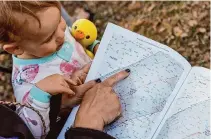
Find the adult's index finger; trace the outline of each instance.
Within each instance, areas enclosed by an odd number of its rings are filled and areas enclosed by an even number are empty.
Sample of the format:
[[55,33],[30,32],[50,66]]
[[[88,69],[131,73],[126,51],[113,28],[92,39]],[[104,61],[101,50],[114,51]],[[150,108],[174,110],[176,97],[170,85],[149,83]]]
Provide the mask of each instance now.
[[123,71],[121,71],[113,75],[102,82],[104,85],[112,87],[117,83],[122,80],[126,78],[128,76],[129,76],[130,71],[131,70],[127,69]]

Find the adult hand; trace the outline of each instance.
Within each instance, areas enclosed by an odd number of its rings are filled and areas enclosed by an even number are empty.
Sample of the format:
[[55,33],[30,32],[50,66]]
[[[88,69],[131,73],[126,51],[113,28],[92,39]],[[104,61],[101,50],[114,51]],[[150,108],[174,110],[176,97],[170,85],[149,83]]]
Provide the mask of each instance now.
[[[82,102],[78,111],[76,117],[74,124],[74,127],[78,127],[89,128],[99,130],[103,130],[104,125],[106,125],[110,123],[121,114],[121,109],[120,102],[117,95],[116,94],[112,88],[115,84],[121,80],[125,79],[129,74],[130,70],[128,69],[124,71],[122,71],[110,77],[104,81],[96,85],[85,93]],[[100,82],[100,79],[98,79],[97,82]]]

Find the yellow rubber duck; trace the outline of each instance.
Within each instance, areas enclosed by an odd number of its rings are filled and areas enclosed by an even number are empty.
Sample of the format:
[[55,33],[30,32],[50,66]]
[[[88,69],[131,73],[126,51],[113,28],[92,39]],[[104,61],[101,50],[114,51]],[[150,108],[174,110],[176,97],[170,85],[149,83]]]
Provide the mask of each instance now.
[[87,50],[87,47],[91,45],[96,40],[97,36],[97,29],[95,25],[90,21],[86,19],[79,19],[75,21],[72,26],[71,31],[72,36],[83,46],[86,53],[89,57],[93,59],[94,58],[94,54],[91,51]]

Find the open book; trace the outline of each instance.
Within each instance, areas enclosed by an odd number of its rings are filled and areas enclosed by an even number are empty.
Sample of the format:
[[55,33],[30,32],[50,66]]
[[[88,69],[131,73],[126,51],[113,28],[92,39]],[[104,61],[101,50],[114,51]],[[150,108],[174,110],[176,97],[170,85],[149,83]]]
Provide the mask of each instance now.
[[[114,88],[120,99],[122,106],[123,116],[115,122],[105,127],[105,132],[119,139],[210,139],[211,135],[210,128],[210,70],[202,67],[193,67],[187,62],[185,58],[172,49],[164,45],[135,33],[110,23],[109,22],[102,39],[98,51],[93,62],[86,81],[92,80],[101,77],[102,80],[119,71],[126,68],[130,68],[131,72],[129,77],[117,84]],[[64,134],[67,128],[70,127],[74,120],[78,108],[77,106],[70,115],[59,137],[59,138],[64,138]]]

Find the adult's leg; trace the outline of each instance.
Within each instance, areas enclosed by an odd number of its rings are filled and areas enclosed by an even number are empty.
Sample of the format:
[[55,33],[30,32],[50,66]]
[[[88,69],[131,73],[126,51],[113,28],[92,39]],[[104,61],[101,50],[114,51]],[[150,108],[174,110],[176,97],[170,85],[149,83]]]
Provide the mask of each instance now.
[[80,8],[76,9],[75,14],[76,15],[71,17],[67,12],[63,6],[61,6],[61,14],[64,19],[66,22],[68,26],[72,26],[73,22],[77,20],[78,19],[90,19],[88,20],[93,21],[94,14],[89,10],[87,9]]
[[72,26],[72,21],[71,23],[70,17],[66,10],[65,10],[63,6],[61,8],[61,14],[64,19],[65,20],[67,25],[70,26]]

